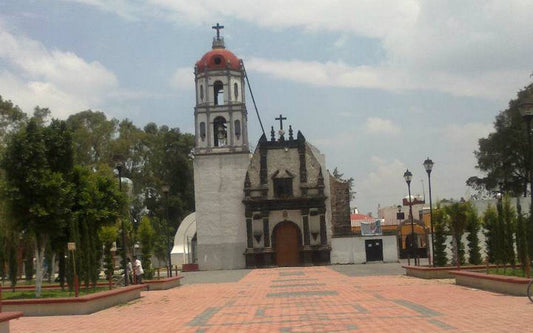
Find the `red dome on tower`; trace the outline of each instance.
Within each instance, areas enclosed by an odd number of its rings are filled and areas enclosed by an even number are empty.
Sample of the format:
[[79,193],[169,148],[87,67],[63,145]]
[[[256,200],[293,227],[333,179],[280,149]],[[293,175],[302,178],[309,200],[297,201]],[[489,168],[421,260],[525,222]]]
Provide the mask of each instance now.
[[228,68],[238,70],[241,68],[240,61],[232,52],[223,48],[215,48],[210,51],[203,55],[203,56],[200,60],[196,62],[197,69],[200,73],[206,69],[221,69]]

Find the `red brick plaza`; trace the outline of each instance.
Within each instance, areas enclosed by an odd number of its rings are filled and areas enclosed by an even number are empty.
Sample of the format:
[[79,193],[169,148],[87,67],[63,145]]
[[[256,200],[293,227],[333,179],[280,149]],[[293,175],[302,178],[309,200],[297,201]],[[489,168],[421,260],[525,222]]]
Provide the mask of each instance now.
[[424,280],[402,276],[375,276],[351,277],[340,273],[329,267],[295,267],[252,270],[237,282],[189,284],[166,291],[143,292],[142,298],[127,304],[84,316],[38,317],[25,317],[11,322],[11,332],[123,332],[127,333],[166,332],[348,332],[533,332],[533,304],[525,297],[509,296],[457,286],[448,281]]

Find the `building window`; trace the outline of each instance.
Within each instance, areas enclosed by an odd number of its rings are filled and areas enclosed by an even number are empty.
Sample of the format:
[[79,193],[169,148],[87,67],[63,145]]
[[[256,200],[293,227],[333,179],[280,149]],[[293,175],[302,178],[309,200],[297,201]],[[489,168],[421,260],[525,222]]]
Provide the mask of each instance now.
[[292,178],[277,178],[273,180],[274,182],[274,196],[279,198],[283,198],[292,197],[293,193],[292,182]]
[[227,137],[226,120],[222,117],[216,117],[213,124],[214,142],[214,146],[217,147],[222,147],[226,145],[227,145]]
[[204,141],[206,136],[206,129],[205,122],[201,122],[200,125],[200,136],[202,141]]
[[235,100],[239,99],[238,98],[238,84],[236,83],[234,83],[234,92]]
[[200,85],[200,98],[203,103],[204,100],[204,92],[203,85]]
[[236,138],[239,139],[241,134],[241,125],[240,120],[236,120],[235,119],[234,124],[235,130],[234,128]]
[[223,105],[224,103],[224,96],[223,83],[220,81],[216,81],[214,84],[214,105]]

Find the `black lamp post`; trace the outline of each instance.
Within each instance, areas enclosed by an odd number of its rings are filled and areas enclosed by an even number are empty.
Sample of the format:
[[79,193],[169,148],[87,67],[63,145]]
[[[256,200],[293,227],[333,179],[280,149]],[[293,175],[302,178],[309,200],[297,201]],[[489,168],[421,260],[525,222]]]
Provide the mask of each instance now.
[[519,110],[522,117],[526,123],[529,150],[528,155],[528,173],[530,185],[530,196],[531,200],[530,205],[530,211],[529,222],[526,233],[527,233],[527,238],[528,248],[526,260],[526,265],[525,269],[528,277],[530,276],[530,255],[533,255],[533,169],[532,171],[533,163],[533,150],[531,132],[531,120],[533,120],[533,95],[531,94],[518,106]]
[[505,244],[504,233],[505,229],[503,218],[503,208],[502,204],[503,194],[503,183],[499,182],[499,192],[496,193],[497,202],[498,224],[499,233],[503,236],[498,236],[498,241],[499,253],[497,253],[498,259],[496,259],[505,265],[507,257],[505,248]]
[[[126,256],[126,250],[125,233],[125,229],[124,220],[122,217],[121,221],[121,225],[122,233],[121,231],[122,245],[122,252],[121,250],[122,256],[124,273],[124,277],[125,285],[126,287],[128,284],[128,270]],[[121,179],[123,166],[121,163],[116,164],[116,166],[118,172],[119,190],[122,194],[122,183]]]
[[402,206],[398,204],[397,209],[398,210],[396,216],[398,221],[399,231],[399,248],[400,256],[403,249],[403,237],[402,233],[401,222],[400,221],[405,219],[404,212],[402,212]]
[[434,164],[432,160],[428,157],[424,162],[423,164],[428,175],[429,192],[430,210],[430,224],[431,232],[430,230],[431,240],[431,262],[433,266],[435,266],[434,259],[434,233],[433,224],[432,203],[431,181],[431,172]]
[[411,240],[410,244],[411,254],[413,258],[415,261],[415,266],[416,264],[415,249],[414,247],[415,243],[415,239],[414,224],[412,210],[412,202],[411,198],[410,185],[412,178],[412,173],[407,169],[403,176],[406,182],[408,187],[409,205],[409,213],[411,225]]
[[166,226],[165,230],[166,229],[168,257],[169,272],[169,276],[172,277],[172,273],[171,252],[171,244],[170,227],[168,207],[168,195],[170,187],[166,184],[163,184],[161,188],[161,189],[165,196],[165,204]]

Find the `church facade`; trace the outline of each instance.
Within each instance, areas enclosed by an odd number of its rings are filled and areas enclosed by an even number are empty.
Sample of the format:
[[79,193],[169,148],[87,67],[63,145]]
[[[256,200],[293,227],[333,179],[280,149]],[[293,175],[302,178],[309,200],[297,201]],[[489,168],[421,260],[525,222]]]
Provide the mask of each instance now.
[[301,132],[294,133],[291,125],[285,133],[283,126],[284,117],[279,116],[280,128],[276,133],[272,127],[269,139],[263,133],[254,152],[250,154],[247,126],[248,119],[245,96],[245,73],[243,63],[232,52],[226,49],[217,24],[217,35],[213,40],[212,49],[202,56],[195,66],[196,105],[194,109],[195,128],[194,173],[196,210],[193,217],[196,231],[194,244],[177,244],[183,253],[173,253],[174,258],[189,258],[180,260],[176,264],[190,263],[191,255],[185,255],[185,251],[194,245],[194,258],[200,270],[232,269],[277,266],[292,266],[330,263],[332,229],[331,225],[330,184],[324,156],[306,140]]
[[[244,186],[244,199],[247,237],[246,260],[246,267],[289,266],[329,263],[330,246],[328,240],[331,236],[329,204],[329,185],[324,180],[325,160],[315,147],[309,144],[300,131],[295,137],[291,126],[286,137],[281,125],[277,138],[272,127],[270,140],[267,140],[265,134],[261,137],[247,171]],[[282,114],[278,119],[283,119]]]

